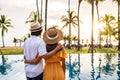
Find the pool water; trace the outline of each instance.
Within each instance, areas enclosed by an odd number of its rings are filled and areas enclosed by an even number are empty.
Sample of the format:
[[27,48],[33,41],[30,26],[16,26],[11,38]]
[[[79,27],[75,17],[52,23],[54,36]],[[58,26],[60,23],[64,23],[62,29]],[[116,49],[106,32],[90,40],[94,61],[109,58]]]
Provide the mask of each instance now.
[[[66,80],[120,80],[120,54],[116,53],[114,54],[106,53],[102,54],[96,53],[89,53],[85,54],[68,54],[68,58],[66,60]],[[6,55],[2,56],[1,54],[0,59],[0,80],[26,80],[25,74],[24,72],[24,68],[23,55]]]

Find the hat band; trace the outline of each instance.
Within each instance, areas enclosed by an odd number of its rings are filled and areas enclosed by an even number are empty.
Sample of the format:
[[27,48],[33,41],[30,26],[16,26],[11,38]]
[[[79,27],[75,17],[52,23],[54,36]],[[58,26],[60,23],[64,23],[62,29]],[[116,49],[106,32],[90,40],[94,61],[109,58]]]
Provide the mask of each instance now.
[[58,34],[54,37],[49,37],[47,33],[47,37],[49,40],[53,40],[57,38],[58,38]]
[[41,28],[31,30],[31,32],[34,32],[42,30],[42,27],[39,27]]

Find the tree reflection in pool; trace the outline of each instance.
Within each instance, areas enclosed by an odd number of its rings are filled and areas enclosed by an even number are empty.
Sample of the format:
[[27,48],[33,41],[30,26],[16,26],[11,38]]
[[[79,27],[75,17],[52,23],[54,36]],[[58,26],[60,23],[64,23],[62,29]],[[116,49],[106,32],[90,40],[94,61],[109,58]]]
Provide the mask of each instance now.
[[[114,53],[106,53],[102,54],[96,53],[88,53],[86,54],[68,54],[68,58],[66,60],[66,80],[120,80],[120,54],[118,53],[112,54]],[[23,55],[1,55],[0,58],[0,80],[26,80],[24,70],[24,68]]]

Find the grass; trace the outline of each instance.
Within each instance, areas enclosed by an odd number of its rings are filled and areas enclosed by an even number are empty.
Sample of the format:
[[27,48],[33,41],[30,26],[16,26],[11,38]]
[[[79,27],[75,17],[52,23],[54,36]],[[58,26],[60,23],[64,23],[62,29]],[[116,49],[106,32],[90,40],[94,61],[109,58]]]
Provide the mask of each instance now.
[[97,52],[100,53],[118,53],[119,51],[115,48],[105,48],[99,49],[98,47]]
[[[4,48],[0,48],[3,55],[12,55],[23,54],[23,49],[20,47],[6,47]],[[1,54],[1,53],[0,52],[0,54]]]
[[70,53],[74,54],[78,53],[76,54],[81,53],[88,53],[88,48],[86,47],[84,48],[83,48],[79,51],[76,49],[66,49],[66,52],[72,54]]
[[[0,54],[2,51],[2,54],[7,55],[12,55],[23,54],[23,48],[19,47],[7,47],[3,48],[0,48],[1,50]],[[98,49],[100,48],[96,48],[96,52],[94,51],[96,53],[118,53],[119,51],[118,52],[116,48],[104,48]],[[88,53],[88,49],[90,48],[87,47],[82,48],[79,52],[77,49],[66,49],[66,52],[70,54],[77,54],[81,53],[84,54],[84,53]]]
[[[96,48],[94,51],[93,49],[94,53],[118,53],[119,51],[115,48]],[[76,53],[74,54],[79,53],[91,53],[87,51],[90,49],[87,47],[82,48],[79,52],[77,49],[66,49],[67,53],[71,53],[73,54]]]

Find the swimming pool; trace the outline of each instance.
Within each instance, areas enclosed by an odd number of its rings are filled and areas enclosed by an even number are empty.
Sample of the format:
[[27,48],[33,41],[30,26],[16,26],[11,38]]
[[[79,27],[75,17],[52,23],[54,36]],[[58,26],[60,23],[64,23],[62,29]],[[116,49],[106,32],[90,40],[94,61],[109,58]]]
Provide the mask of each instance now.
[[[119,80],[120,78],[120,54],[116,53],[117,54],[108,53],[102,54],[104,53],[100,54],[98,53],[90,54],[92,53],[88,53],[86,54],[68,54],[68,58],[66,60],[66,80]],[[24,68],[23,55],[6,55],[2,56],[1,54],[0,59],[0,80],[26,80],[24,70]]]

